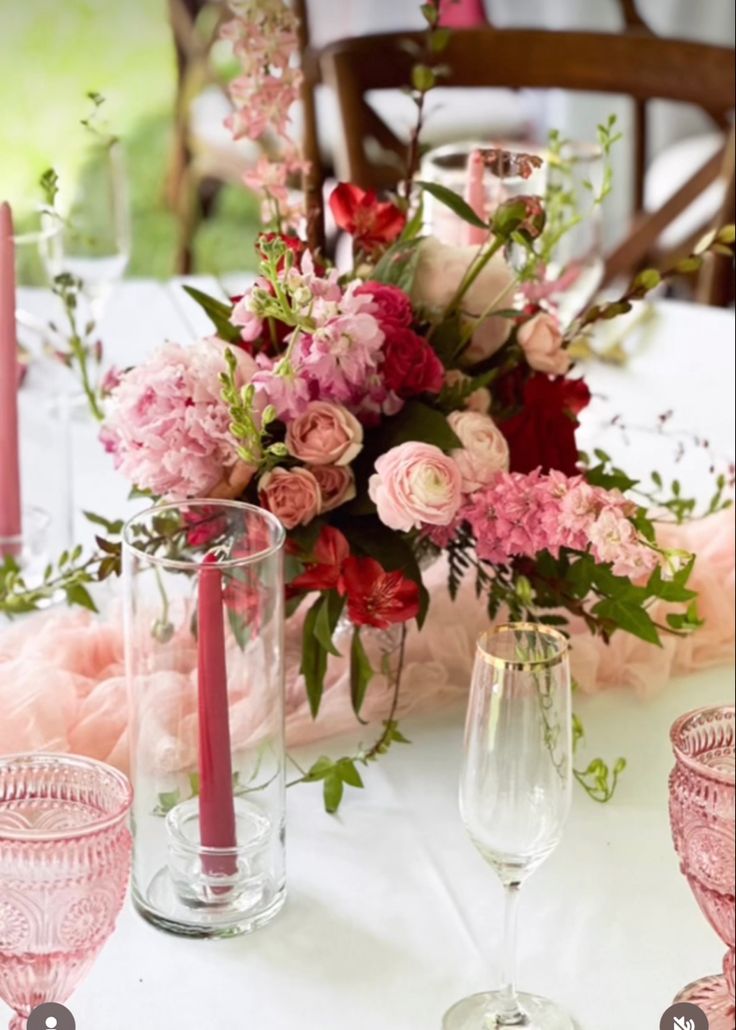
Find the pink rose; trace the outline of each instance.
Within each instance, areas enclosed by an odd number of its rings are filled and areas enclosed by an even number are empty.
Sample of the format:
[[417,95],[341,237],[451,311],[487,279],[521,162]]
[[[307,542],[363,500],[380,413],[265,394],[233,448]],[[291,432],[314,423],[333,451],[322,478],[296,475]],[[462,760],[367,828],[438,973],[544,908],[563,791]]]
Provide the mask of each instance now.
[[[464,403],[467,410],[478,412],[482,414],[488,414],[491,407],[492,399],[490,391],[485,387],[479,387],[470,394],[466,396]],[[450,369],[445,374],[444,381],[446,386],[451,389],[457,386],[461,386],[470,381],[470,376],[458,369]]]
[[462,449],[456,449],[450,452],[461,473],[463,493],[472,493],[488,484],[499,471],[508,471],[509,463],[509,454],[508,445],[503,435],[490,416],[472,411],[455,411],[448,416],[448,423],[463,444]]
[[540,312],[521,325],[518,331],[517,339],[525,354],[527,362],[534,370],[552,375],[564,375],[569,369],[571,362],[569,355],[562,347],[563,339],[558,320],[552,314]]
[[321,496],[321,513],[328,512],[355,498],[356,494],[355,478],[352,469],[336,465],[328,465],[324,466],[313,466],[310,470],[319,485]]
[[406,531],[426,525],[449,525],[459,509],[462,497],[461,475],[456,463],[436,446],[412,441],[396,446],[377,459],[375,466],[376,473],[369,479],[369,495],[376,505],[380,520],[391,529]]
[[287,530],[309,523],[321,511],[321,498],[319,485],[314,475],[308,469],[300,468],[288,470],[278,466],[260,479],[258,487],[260,500],[263,506],[272,512],[282,523]]
[[321,465],[335,464],[346,465],[353,461],[363,447],[363,428],[356,418],[345,408],[338,404],[324,401],[310,402],[303,414],[296,417],[288,425],[285,442],[290,455],[308,464]]

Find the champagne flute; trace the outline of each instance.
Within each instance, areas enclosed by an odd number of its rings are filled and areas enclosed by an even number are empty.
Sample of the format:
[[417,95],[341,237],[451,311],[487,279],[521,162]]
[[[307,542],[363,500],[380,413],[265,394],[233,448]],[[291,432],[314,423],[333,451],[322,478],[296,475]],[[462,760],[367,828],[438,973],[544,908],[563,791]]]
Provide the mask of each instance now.
[[474,844],[499,877],[507,894],[503,956],[503,985],[500,990],[475,995],[458,1002],[444,1017],[443,1030],[489,1030],[521,1025],[532,1030],[572,1030],[574,1023],[554,1003],[536,995],[517,993],[515,981],[515,948],[519,890],[529,875],[550,855],[560,841],[570,807],[572,780],[571,692],[567,640],[562,634],[541,624],[519,623],[499,626],[483,634],[478,641],[466,725],[464,760],[460,788],[461,817]]

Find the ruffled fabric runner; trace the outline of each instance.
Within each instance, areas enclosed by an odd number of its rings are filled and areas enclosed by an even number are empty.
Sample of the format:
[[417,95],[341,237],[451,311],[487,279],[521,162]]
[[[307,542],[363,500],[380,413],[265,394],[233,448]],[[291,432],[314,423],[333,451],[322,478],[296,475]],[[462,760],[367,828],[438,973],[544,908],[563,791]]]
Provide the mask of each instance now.
[[[27,617],[0,632],[0,753],[39,750],[82,753],[127,769],[127,705],[121,620],[65,609]],[[705,625],[692,637],[665,637],[660,649],[618,632],[609,646],[590,636],[583,625],[571,626],[573,674],[583,692],[592,693],[611,687],[629,687],[645,697],[664,688],[671,677],[734,660],[734,551],[735,533],[734,512],[730,510],[680,527],[663,527],[659,538],[665,546],[686,548],[698,555],[692,582]],[[469,582],[454,603],[447,596],[445,568],[439,563],[426,576],[434,600],[423,632],[409,632],[399,717],[465,701],[477,635],[489,624]],[[346,663],[334,658],[329,669],[319,720],[312,720],[299,675],[302,620],[297,616],[288,623],[286,646],[287,687],[286,698],[288,743],[294,745],[353,731],[367,739],[370,732],[357,724],[351,708]],[[370,686],[362,716],[374,722],[386,717],[391,692],[389,685],[377,677]],[[179,670],[186,675],[197,676],[192,657],[192,668]],[[662,620],[664,605],[652,614]]]

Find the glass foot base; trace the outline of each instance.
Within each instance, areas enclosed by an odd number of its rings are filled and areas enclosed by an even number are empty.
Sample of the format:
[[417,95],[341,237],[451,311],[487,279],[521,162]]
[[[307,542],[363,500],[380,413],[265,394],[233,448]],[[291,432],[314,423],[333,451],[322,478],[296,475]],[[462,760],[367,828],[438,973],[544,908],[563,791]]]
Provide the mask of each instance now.
[[726,977],[722,975],[713,975],[699,980],[689,985],[678,994],[673,1003],[690,1003],[698,1006],[707,1014],[709,1025],[709,1030],[733,1030],[736,1012],[734,996],[730,993]]
[[282,909],[286,900],[285,885],[276,891],[269,901],[249,912],[206,910],[196,911],[183,905],[170,883],[168,896],[157,894],[158,905],[152,903],[151,898],[141,896],[133,886],[132,893],[133,906],[145,920],[158,928],[175,935],[203,939],[227,938],[251,933],[269,923]]
[[575,1030],[575,1025],[571,1018],[552,1002],[539,996],[523,993],[519,994],[519,1002],[524,1014],[523,1021],[512,1024],[499,1021],[503,1003],[499,992],[485,992],[463,999],[451,1008],[444,1017],[442,1025],[443,1030],[499,1030],[511,1026],[524,1027],[528,1030]]

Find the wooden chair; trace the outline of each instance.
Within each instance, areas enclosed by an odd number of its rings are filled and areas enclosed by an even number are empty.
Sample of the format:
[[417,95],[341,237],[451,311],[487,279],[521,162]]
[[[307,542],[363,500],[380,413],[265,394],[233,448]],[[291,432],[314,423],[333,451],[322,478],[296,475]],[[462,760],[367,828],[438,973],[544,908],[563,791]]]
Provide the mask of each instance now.
[[[591,32],[482,28],[454,32],[441,61],[448,68],[442,86],[553,89],[628,95],[635,103],[635,213],[629,235],[606,259],[606,281],[637,269],[653,255],[658,235],[687,207],[698,194],[721,175],[726,146],[711,158],[656,212],[643,211],[644,180],[647,149],[647,104],[657,98],[698,106],[725,130],[734,104],[734,51],[729,48],[656,36],[644,25],[633,0],[622,0],[625,28],[618,34]],[[338,93],[351,181],[366,188],[395,188],[406,165],[407,147],[378,118],[365,97],[370,90],[395,89],[409,82],[414,60],[406,48],[407,38],[421,44],[421,34],[383,34],[339,41],[327,47],[320,56],[322,76]],[[382,149],[386,157],[371,158],[370,147]]]

